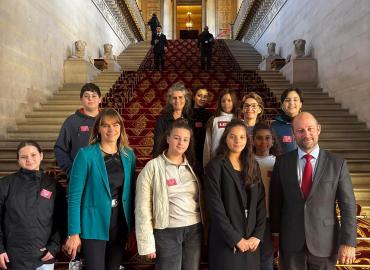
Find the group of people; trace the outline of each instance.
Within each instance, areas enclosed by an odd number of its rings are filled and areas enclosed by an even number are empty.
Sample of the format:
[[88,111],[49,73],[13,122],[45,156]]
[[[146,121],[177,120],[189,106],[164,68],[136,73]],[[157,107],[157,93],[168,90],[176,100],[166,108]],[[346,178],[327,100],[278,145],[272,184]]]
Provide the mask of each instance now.
[[[168,46],[168,42],[166,36],[162,32],[162,27],[156,14],[153,12],[151,19],[147,22],[152,34],[151,39],[151,44],[153,48],[154,64],[155,70],[164,70],[165,66],[165,53]],[[197,44],[201,54],[201,66],[202,70],[211,70],[212,54],[212,50],[214,43],[214,39],[213,35],[209,31],[208,26],[205,26],[203,32],[199,35]]]
[[[355,258],[356,234],[356,208],[352,185],[345,160],[319,147],[318,140],[322,128],[314,116],[307,112],[301,112],[304,97],[299,89],[288,89],[281,96],[282,114],[270,125],[262,121],[264,106],[263,99],[255,92],[245,94],[239,106],[235,91],[225,90],[220,93],[214,115],[207,110],[208,92],[205,88],[196,89],[193,96],[183,84],[177,82],[168,89],[166,107],[156,122],[152,158],[135,178],[135,154],[129,143],[122,117],[112,108],[99,109],[102,94],[96,85],[89,83],[82,87],[80,95],[82,107],[64,122],[54,148],[58,164],[68,175],[67,207],[64,193],[55,180],[45,174],[40,166],[43,156],[40,146],[34,141],[21,142],[16,151],[20,170],[0,180],[0,269],[52,269],[55,256],[62,243],[64,251],[74,259],[80,251],[87,270],[119,270],[125,246],[134,246],[131,235],[135,232],[139,254],[155,261],[155,270],[199,270],[202,247],[207,241],[208,255],[208,269],[272,269],[274,251],[280,250],[280,269],[333,269],[337,259],[344,264],[352,264]],[[338,202],[341,219],[339,224],[335,203]]]

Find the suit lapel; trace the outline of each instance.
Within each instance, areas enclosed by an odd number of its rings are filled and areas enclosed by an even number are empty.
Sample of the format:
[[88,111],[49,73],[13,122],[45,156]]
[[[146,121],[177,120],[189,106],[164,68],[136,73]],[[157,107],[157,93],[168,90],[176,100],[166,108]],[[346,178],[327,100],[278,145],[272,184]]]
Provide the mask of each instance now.
[[320,181],[325,170],[326,165],[327,161],[327,157],[325,151],[324,151],[320,149],[320,150],[317,162],[315,168],[311,190],[307,199],[307,200],[310,199],[310,198],[315,191],[315,190],[318,186],[319,182]]
[[95,152],[95,158],[97,167],[102,177],[103,183],[109,195],[111,196],[110,192],[110,188],[106,168],[104,161],[103,155],[102,155],[99,144],[97,143],[94,150]]
[[247,203],[245,200],[244,196],[242,196],[242,192],[245,192],[244,188],[243,188],[241,183],[240,180],[235,177],[235,173],[231,163],[228,158],[225,158],[224,161],[225,167],[235,184],[236,184],[237,188],[239,195],[238,193],[241,203],[242,201],[242,207],[244,208],[245,205],[247,205]]
[[299,194],[299,195],[302,199],[304,198],[303,195],[299,182],[298,171],[298,162],[299,164],[298,157],[298,150],[294,150],[288,157],[289,161],[288,159],[287,165],[288,167],[287,172],[291,172],[293,173],[289,173],[289,177],[287,177],[291,183],[288,184],[291,185],[295,188],[294,194]]

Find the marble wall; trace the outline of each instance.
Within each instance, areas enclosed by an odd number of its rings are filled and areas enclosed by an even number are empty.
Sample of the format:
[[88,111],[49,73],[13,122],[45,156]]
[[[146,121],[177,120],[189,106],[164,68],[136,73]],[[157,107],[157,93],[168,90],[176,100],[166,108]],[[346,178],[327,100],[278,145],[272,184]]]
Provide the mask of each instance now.
[[118,56],[128,44],[118,37],[104,18],[92,0],[60,0],[56,1],[40,0],[0,0],[0,93],[0,136],[4,136],[7,126],[14,125],[16,118],[22,118],[25,112],[38,105],[40,101],[45,99],[63,85],[63,63],[71,55],[74,48],[73,41],[81,39],[87,42],[86,54],[92,58],[97,58],[103,54],[103,43],[113,43],[113,53]]
[[329,1],[315,0],[287,0],[261,37],[252,45],[264,56],[267,52],[266,43],[274,41],[277,45],[277,51],[284,57],[293,52],[293,40],[301,38],[307,40],[306,48],[318,61],[319,85],[345,107],[354,113],[370,127],[370,8],[370,0],[333,0]]

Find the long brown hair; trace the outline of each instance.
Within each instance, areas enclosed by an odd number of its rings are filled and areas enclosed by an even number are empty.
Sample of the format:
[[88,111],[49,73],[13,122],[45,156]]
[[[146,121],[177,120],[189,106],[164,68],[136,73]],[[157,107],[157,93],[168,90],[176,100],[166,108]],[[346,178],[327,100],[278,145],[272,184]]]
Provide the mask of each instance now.
[[168,127],[166,131],[161,138],[158,154],[157,156],[162,154],[163,152],[167,150],[169,146],[167,142],[167,137],[171,135],[172,130],[178,128],[182,128],[188,130],[190,133],[190,140],[189,145],[187,149],[184,154],[188,162],[195,172],[199,171],[198,170],[194,147],[194,140],[192,128],[189,126],[188,121],[182,118],[177,118],[179,119],[174,120],[170,126]]
[[120,136],[117,141],[117,146],[119,150],[124,150],[124,148],[129,148],[129,144],[127,135],[125,129],[122,117],[120,115],[115,109],[111,108],[104,108],[98,115],[94,124],[92,132],[90,136],[89,144],[101,143],[101,136],[99,132],[99,127],[104,124],[105,119],[110,118],[115,120],[120,126]]
[[215,116],[216,117],[221,115],[222,109],[221,102],[223,97],[228,94],[230,95],[232,100],[233,106],[232,112],[231,112],[234,116],[235,118],[238,117],[238,102],[237,97],[234,90],[229,89],[225,89],[220,93],[218,98],[217,105],[216,109]]
[[252,143],[248,134],[248,130],[246,125],[243,120],[238,119],[234,119],[228,123],[220,140],[219,146],[216,151],[216,155],[227,158],[230,151],[228,147],[226,142],[226,138],[233,128],[239,126],[244,128],[246,133],[247,141],[246,145],[242,151],[239,158],[240,160],[242,171],[241,170],[242,176],[247,187],[249,187],[252,185],[261,181],[260,174],[257,162],[254,157],[252,150]]

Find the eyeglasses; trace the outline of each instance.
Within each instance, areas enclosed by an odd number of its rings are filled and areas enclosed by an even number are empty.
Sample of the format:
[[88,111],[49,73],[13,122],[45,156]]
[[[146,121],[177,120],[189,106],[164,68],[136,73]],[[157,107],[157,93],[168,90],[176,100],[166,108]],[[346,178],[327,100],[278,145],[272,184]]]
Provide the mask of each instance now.
[[244,103],[243,105],[243,109],[247,109],[252,108],[250,109],[256,110],[259,106],[259,105],[255,103],[253,104]]

